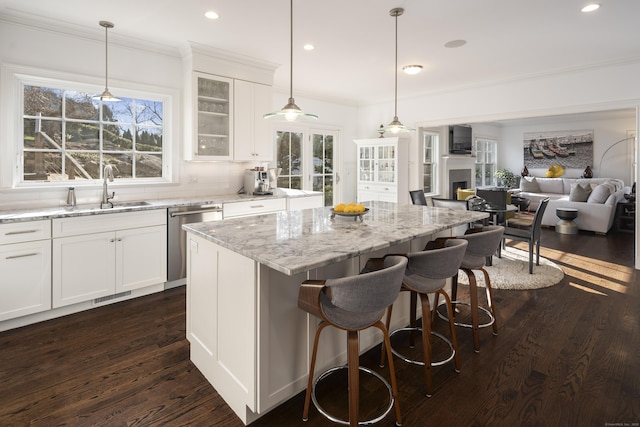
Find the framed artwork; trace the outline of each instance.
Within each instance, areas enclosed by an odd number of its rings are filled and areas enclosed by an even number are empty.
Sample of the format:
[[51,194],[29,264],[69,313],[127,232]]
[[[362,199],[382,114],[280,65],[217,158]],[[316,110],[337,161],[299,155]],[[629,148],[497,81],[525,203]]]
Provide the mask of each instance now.
[[553,131],[531,132],[524,133],[523,138],[523,147],[524,163],[529,169],[536,168],[548,169],[551,165],[559,165],[565,168],[580,169],[585,169],[586,166],[593,166],[593,130],[577,130],[573,131]]

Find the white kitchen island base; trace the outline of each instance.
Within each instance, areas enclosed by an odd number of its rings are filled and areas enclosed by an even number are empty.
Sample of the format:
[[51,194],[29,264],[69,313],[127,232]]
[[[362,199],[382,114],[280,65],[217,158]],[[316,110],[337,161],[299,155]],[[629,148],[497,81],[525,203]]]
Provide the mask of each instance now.
[[[245,424],[249,424],[306,388],[310,357],[318,319],[299,309],[297,305],[299,286],[304,280],[335,278],[358,274],[371,257],[421,250],[431,238],[450,233],[449,224],[431,224],[418,233],[413,232],[406,238],[383,236],[385,230],[406,228],[388,219],[382,223],[346,221],[329,222],[330,213],[322,208],[288,212],[217,222],[186,225],[188,254],[187,265],[187,337],[191,345],[191,360]],[[346,337],[343,332],[331,328],[322,334],[316,372],[320,374],[324,369],[346,363]],[[409,323],[409,298],[403,294],[394,307],[392,329]],[[380,332],[372,328],[360,334],[361,353],[382,342]],[[417,207],[442,216],[446,209]],[[329,244],[335,249],[331,256],[325,256],[322,246]],[[466,215],[453,221],[452,227],[469,220]],[[344,240],[336,240],[336,231]],[[363,246],[354,254],[354,246]],[[244,246],[237,243],[244,239]],[[265,235],[271,229],[271,237]]]

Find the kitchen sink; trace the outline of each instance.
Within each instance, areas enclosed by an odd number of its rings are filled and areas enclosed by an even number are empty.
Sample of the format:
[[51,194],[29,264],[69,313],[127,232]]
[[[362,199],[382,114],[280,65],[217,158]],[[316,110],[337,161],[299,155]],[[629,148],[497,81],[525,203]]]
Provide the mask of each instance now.
[[131,207],[146,206],[150,206],[151,204],[150,202],[142,201],[134,201],[130,202],[117,202],[113,203],[113,207],[115,208],[120,207]]

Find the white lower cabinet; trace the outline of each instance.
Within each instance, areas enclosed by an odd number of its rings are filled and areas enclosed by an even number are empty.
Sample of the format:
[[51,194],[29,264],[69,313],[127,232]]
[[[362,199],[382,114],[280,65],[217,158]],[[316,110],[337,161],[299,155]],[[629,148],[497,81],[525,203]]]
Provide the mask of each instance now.
[[48,237],[47,240],[0,245],[0,321],[6,320],[51,309],[51,241]]
[[281,211],[285,211],[287,208],[287,200],[284,198],[273,198],[271,199],[260,199],[248,201],[232,202],[223,204],[223,215],[225,219],[235,217],[242,217],[256,215]]
[[[74,218],[54,219],[52,298],[54,308],[86,301],[152,285],[166,282],[166,211],[160,210]],[[56,236],[65,234],[64,229],[74,235],[62,237]],[[91,232],[106,229],[110,231]]]

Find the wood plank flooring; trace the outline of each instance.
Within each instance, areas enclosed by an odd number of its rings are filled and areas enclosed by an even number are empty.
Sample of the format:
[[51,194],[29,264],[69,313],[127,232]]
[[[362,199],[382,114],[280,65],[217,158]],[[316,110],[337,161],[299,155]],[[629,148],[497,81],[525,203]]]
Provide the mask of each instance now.
[[[405,426],[638,426],[640,422],[640,279],[633,267],[633,234],[615,233],[603,237],[586,232],[567,237],[544,229],[542,254],[562,266],[567,274],[559,285],[535,291],[494,291],[500,326],[499,336],[493,336],[488,328],[481,332],[481,353],[474,354],[470,331],[458,330],[462,371],[457,375],[450,365],[433,368],[434,397],[424,398],[421,368],[395,360]],[[189,360],[188,343],[185,339],[185,288],[180,288],[0,333],[0,426],[239,426],[243,425]],[[308,423],[301,422],[303,397],[301,393],[255,422],[254,426],[325,426],[330,424],[312,407]],[[386,369],[378,368],[379,348],[362,355],[361,363],[387,376]],[[361,404],[363,414],[376,408],[376,399],[367,397]],[[327,402],[328,409],[337,411],[343,402]],[[394,425],[395,418],[390,414],[380,425]],[[444,321],[435,327],[445,328]]]

